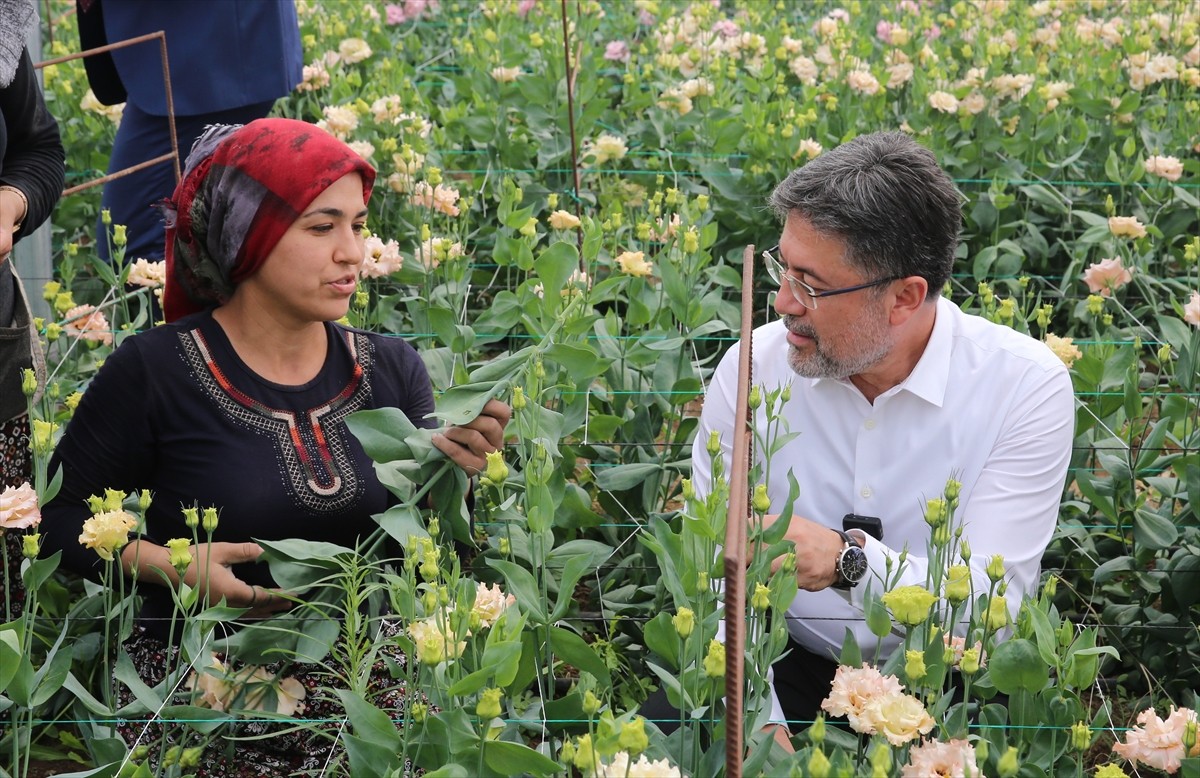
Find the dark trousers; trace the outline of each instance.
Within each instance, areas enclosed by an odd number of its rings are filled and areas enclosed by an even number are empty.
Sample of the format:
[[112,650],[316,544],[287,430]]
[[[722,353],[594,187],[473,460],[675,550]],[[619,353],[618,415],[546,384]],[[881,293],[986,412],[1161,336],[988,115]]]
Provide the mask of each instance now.
[[[124,224],[127,229],[126,259],[130,262],[138,258],[157,260],[163,259],[165,242],[164,222],[155,204],[171,196],[176,186],[173,163],[166,161],[107,183],[102,192],[101,207],[110,211],[113,224]],[[111,173],[171,152],[168,117],[147,114],[131,102],[127,101],[115,139],[109,166]],[[209,124],[242,124],[267,116],[275,103],[270,101],[209,114],[175,117],[181,171],[193,143]],[[96,233],[98,255],[106,262],[111,261],[107,236],[109,229],[98,218]]]
[[[820,656],[807,650],[789,638],[788,645],[789,653],[773,666],[775,688],[790,729],[796,733],[806,728],[820,712],[820,704],[829,694],[838,664],[833,659]],[[661,688],[649,696],[639,711],[643,717],[656,723],[664,733],[669,734],[678,728],[679,712],[669,703],[665,690]]]

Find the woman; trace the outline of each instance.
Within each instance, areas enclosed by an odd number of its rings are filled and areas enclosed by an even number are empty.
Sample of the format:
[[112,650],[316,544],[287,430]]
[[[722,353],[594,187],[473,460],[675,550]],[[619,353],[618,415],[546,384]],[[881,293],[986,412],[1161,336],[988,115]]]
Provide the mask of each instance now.
[[[303,538],[351,546],[377,528],[371,518],[391,502],[361,446],[345,427],[345,416],[362,409],[398,407],[417,425],[432,426],[433,397],[427,372],[413,348],[400,339],[362,332],[333,323],[347,313],[364,253],[363,230],[375,171],[347,146],[313,125],[286,119],[262,119],[241,127],[215,126],[197,141],[167,211],[166,325],[128,339],[108,359],[87,390],[55,453],[63,472],[62,490],[43,513],[44,553],[62,550],[64,567],[97,579],[104,563],[77,539],[91,512],[84,502],[107,489],[149,490],[155,495],[146,515],[144,536],[120,550],[121,569],[136,574],[145,603],[129,652],[149,664],[158,661],[173,608],[168,586],[179,581],[164,544],[170,538],[192,537],[183,509],[215,507],[220,513],[212,544],[195,546],[183,580],[192,585],[209,568],[212,575],[200,585],[210,601],[252,608],[251,615],[266,615],[289,604],[274,592],[266,566],[252,564],[263,551],[253,539]],[[510,409],[494,400],[473,423],[434,436],[435,445],[471,475],[483,470],[486,453],[500,448]]]

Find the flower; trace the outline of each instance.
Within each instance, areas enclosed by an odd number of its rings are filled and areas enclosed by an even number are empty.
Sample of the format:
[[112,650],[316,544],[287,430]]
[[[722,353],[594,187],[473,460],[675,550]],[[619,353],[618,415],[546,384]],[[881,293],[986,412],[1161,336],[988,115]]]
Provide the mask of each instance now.
[[987,106],[987,100],[980,92],[972,92],[960,101],[961,108],[973,115],[981,113]]
[[548,221],[551,228],[558,230],[580,229],[581,225],[580,219],[574,215],[564,210],[556,210],[549,216]]
[[1005,595],[995,595],[989,601],[983,616],[984,621],[989,631],[996,631],[1001,629],[1007,625],[1009,621],[1009,613]]
[[506,67],[498,66],[492,69],[491,74],[492,78],[500,83],[507,83],[514,82],[521,74],[521,69],[518,67]]
[[980,774],[975,764],[976,757],[974,747],[965,739],[952,739],[944,742],[936,740],[925,741],[914,747],[909,753],[910,761],[902,773],[913,778],[966,778],[968,768],[971,776]]
[[1146,230],[1143,224],[1135,217],[1123,217],[1113,216],[1108,219],[1110,231],[1115,237],[1124,237],[1141,238],[1146,236]]
[[26,482],[16,487],[7,487],[0,494],[0,530],[25,529],[36,527],[41,521],[36,491]]
[[338,53],[341,61],[347,64],[353,64],[362,61],[371,56],[373,52],[365,40],[357,38],[348,38],[341,41],[339,45]]
[[438,267],[442,262],[466,255],[462,244],[443,237],[432,237],[422,243],[417,252],[416,257],[426,269],[432,269]]
[[365,159],[369,159],[374,153],[375,149],[374,145],[367,141],[352,141],[347,144],[356,154]]
[[191,540],[187,538],[175,538],[167,541],[166,545],[169,552],[169,563],[181,576],[192,563],[193,557],[190,551]]
[[357,115],[350,106],[327,106],[322,109],[324,119],[317,124],[339,139],[344,139],[357,128],[359,120]]
[[664,91],[657,102],[657,105],[661,108],[669,110],[673,110],[682,116],[691,112],[693,108],[693,104],[692,99],[685,94],[679,87],[673,87]]
[[899,693],[878,696],[867,702],[859,718],[859,724],[869,728],[856,731],[872,734],[882,734],[892,746],[902,746],[922,735],[930,732],[935,723],[919,699],[911,695]]
[[100,343],[106,346],[111,346],[113,342],[113,336],[110,324],[104,314],[92,305],[82,305],[73,307],[65,312],[63,327],[64,331],[80,340]]
[[715,92],[715,87],[712,82],[705,78],[700,77],[690,79],[682,83],[679,88],[683,95],[690,99],[702,96],[712,96]]
[[454,634],[448,634],[445,630],[449,629],[450,613],[444,610],[425,619],[411,623],[407,630],[416,647],[417,660],[423,664],[436,665],[460,657],[466,646],[466,640],[454,641]]
[[434,209],[450,216],[459,216],[460,210],[456,204],[460,196],[458,190],[441,184],[433,187],[426,181],[416,183],[410,200],[416,205]]
[[[1108,258],[1096,263],[1091,264],[1084,273],[1082,279],[1092,293],[1098,293],[1104,296],[1111,296],[1112,292],[1130,282],[1132,278],[1131,271],[1123,266],[1122,258]],[[1110,229],[1114,229],[1114,234],[1118,234],[1112,224],[1112,219],[1110,219]],[[1140,234],[1145,235],[1144,228]]]
[[481,582],[477,586],[477,590],[474,604],[472,608],[472,614],[478,617],[483,628],[489,627],[496,623],[505,610],[516,602],[516,597],[510,594],[506,595],[497,584],[487,585]]
[[807,138],[800,141],[799,146],[796,152],[793,156],[793,160],[805,155],[809,160],[818,156],[823,152],[823,146],[818,142],[810,138]]
[[400,270],[403,263],[403,256],[400,252],[398,244],[395,240],[384,241],[376,236],[372,235],[365,239],[364,246],[365,251],[364,260],[359,273],[364,277],[375,278],[385,277]]
[[[209,666],[191,673],[186,683],[186,689],[200,693],[194,704],[222,712],[234,709],[246,711],[266,711],[289,716],[304,712],[305,687],[295,678],[279,678],[261,666],[249,665],[234,673],[213,653]],[[273,710],[267,706],[268,691],[275,691],[275,704]]]
[[695,615],[693,610],[687,607],[680,607],[677,612],[672,618],[672,623],[677,634],[682,638],[686,638],[693,632],[695,623]]
[[958,110],[959,102],[952,94],[942,91],[935,91],[929,95],[928,100],[929,105],[936,110],[946,114],[954,113]]
[[603,133],[584,147],[584,152],[591,155],[594,159],[594,164],[601,165],[610,160],[618,160],[626,156],[628,150],[624,139],[619,136]]
[[606,46],[604,54],[605,59],[610,61],[626,63],[630,61],[631,55],[629,47],[624,41],[610,41]]
[[1173,774],[1179,770],[1182,759],[1188,756],[1183,741],[1184,730],[1189,721],[1197,718],[1196,712],[1189,709],[1172,707],[1166,719],[1160,719],[1152,708],[1142,711],[1137,718],[1137,725],[1126,732],[1125,743],[1116,743],[1113,747],[1115,752],[1128,761]]
[[1172,182],[1176,181],[1181,177],[1183,170],[1182,163],[1178,158],[1171,156],[1160,156],[1156,155],[1148,158],[1145,162],[1145,168],[1146,172],[1160,177]]
[[892,612],[893,616],[904,625],[915,626],[924,622],[928,617],[929,609],[937,599],[936,595],[917,585],[910,585],[896,588],[882,595],[881,600]]
[[948,568],[944,586],[944,593],[947,600],[953,604],[957,604],[969,599],[971,592],[971,579],[969,567],[965,565],[955,565]]
[[852,90],[868,96],[877,94],[881,91],[881,87],[878,81],[869,71],[863,70],[853,70],[846,77],[847,83]]
[[607,761],[588,759],[583,770],[583,778],[682,778],[683,773],[666,758],[652,761],[642,753],[635,762],[626,751],[619,751]]
[[94,515],[84,522],[82,532],[78,539],[81,544],[95,551],[104,561],[113,562],[113,552],[127,544],[129,532],[136,528],[137,522],[134,516],[123,510],[114,510]]
[[842,665],[837,668],[829,696],[821,704],[820,708],[834,716],[846,716],[855,731],[864,732],[868,731],[868,724],[861,719],[868,703],[873,699],[903,692],[903,688],[896,676],[892,675],[884,676],[876,669],[864,663],[859,669]]
[[127,283],[147,288],[156,288],[164,285],[166,272],[165,261],[150,261],[140,257],[131,266],[127,278]]
[[636,277],[645,277],[650,275],[652,271],[652,265],[644,259],[644,252],[639,251],[635,252],[631,251],[626,251],[617,256],[615,260],[622,273]]
[[715,639],[710,641],[707,652],[703,660],[703,666],[706,676],[713,678],[721,678],[725,676],[726,650],[724,645]]
[[1193,291],[1188,302],[1184,307],[1184,321],[1197,327],[1200,327],[1200,292]]
[[1071,367],[1076,360],[1082,356],[1082,353],[1078,347],[1074,345],[1072,337],[1061,337],[1057,336],[1052,333],[1046,333],[1044,341],[1054,354],[1060,358],[1067,367]]
[[124,103],[111,106],[106,106],[100,103],[96,97],[92,89],[89,88],[86,92],[80,103],[81,110],[99,114],[106,117],[114,124],[119,124],[123,113]]

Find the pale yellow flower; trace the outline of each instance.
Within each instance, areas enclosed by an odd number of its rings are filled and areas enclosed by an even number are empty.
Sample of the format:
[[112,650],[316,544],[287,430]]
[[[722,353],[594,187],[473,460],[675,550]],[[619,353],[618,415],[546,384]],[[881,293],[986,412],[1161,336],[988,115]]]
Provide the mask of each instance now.
[[348,64],[353,64],[361,61],[371,56],[373,52],[365,40],[357,38],[349,38],[341,41],[339,45],[338,52],[341,61]]
[[556,210],[549,215],[548,222],[552,229],[563,230],[579,229],[581,225],[580,219],[574,215],[564,210]]
[[793,154],[793,160],[803,156],[810,159],[817,157],[823,152],[823,148],[820,143],[810,138],[807,138],[800,141],[799,146],[795,154]]
[[151,261],[139,257],[131,266],[127,279],[127,283],[147,288],[156,288],[164,285],[166,273],[165,260]]
[[514,604],[516,600],[514,596],[510,594],[506,595],[498,584],[487,585],[483,583],[478,583],[475,601],[471,613],[479,618],[482,627],[490,627],[495,623],[507,608]]
[[617,256],[615,260],[622,273],[637,277],[642,277],[649,276],[652,271],[652,265],[644,259],[644,252],[640,251],[626,251]]
[[930,106],[934,109],[943,113],[955,113],[958,109],[959,104],[957,99],[950,93],[943,91],[935,91],[929,95],[928,100]]
[[507,83],[514,82],[521,74],[521,69],[518,67],[506,67],[498,66],[492,69],[491,74],[492,78],[500,83]]
[[1160,156],[1156,155],[1148,158],[1145,162],[1145,168],[1146,172],[1173,182],[1178,181],[1183,172],[1183,164],[1178,158],[1171,156]]
[[591,154],[596,165],[601,165],[608,161],[621,159],[626,155],[628,150],[624,139],[619,136],[603,133],[593,141],[585,145],[584,154]]
[[1060,358],[1067,367],[1071,367],[1076,360],[1082,356],[1082,353],[1078,347],[1074,345],[1072,337],[1060,337],[1048,332],[1045,336],[1045,342],[1054,354]]
[[1146,236],[1147,232],[1143,224],[1135,217],[1111,216],[1108,220],[1110,231],[1114,236],[1119,237],[1141,238]]
[[[194,704],[221,712],[237,710],[273,712],[281,715],[292,716],[303,712],[307,689],[295,678],[289,677],[280,679],[261,666],[248,665],[233,673],[214,653],[208,666],[192,673],[186,683],[186,689],[200,693]],[[273,708],[268,702],[272,692],[275,699]]]
[[877,94],[881,91],[881,87],[878,81],[869,71],[863,70],[854,70],[847,74],[846,79],[847,83],[852,90],[868,96]]
[[134,516],[123,510],[116,510],[96,514],[83,523],[82,532],[79,537],[79,543],[93,550],[104,560],[110,562],[114,559],[113,552],[128,544],[128,534],[137,527],[137,521]]
[[859,719],[861,724],[869,728],[863,732],[883,735],[892,746],[900,747],[931,731],[935,723],[919,699],[910,695],[899,692],[875,697],[867,703]]

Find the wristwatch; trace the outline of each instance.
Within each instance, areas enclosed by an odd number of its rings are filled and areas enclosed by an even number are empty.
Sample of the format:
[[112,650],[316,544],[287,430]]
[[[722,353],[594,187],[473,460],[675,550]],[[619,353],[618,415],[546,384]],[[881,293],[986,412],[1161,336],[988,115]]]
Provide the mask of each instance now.
[[832,587],[842,590],[849,590],[856,586],[865,576],[868,569],[868,563],[865,551],[848,533],[840,530],[834,529],[842,538],[844,543],[835,560],[835,570],[837,578]]

